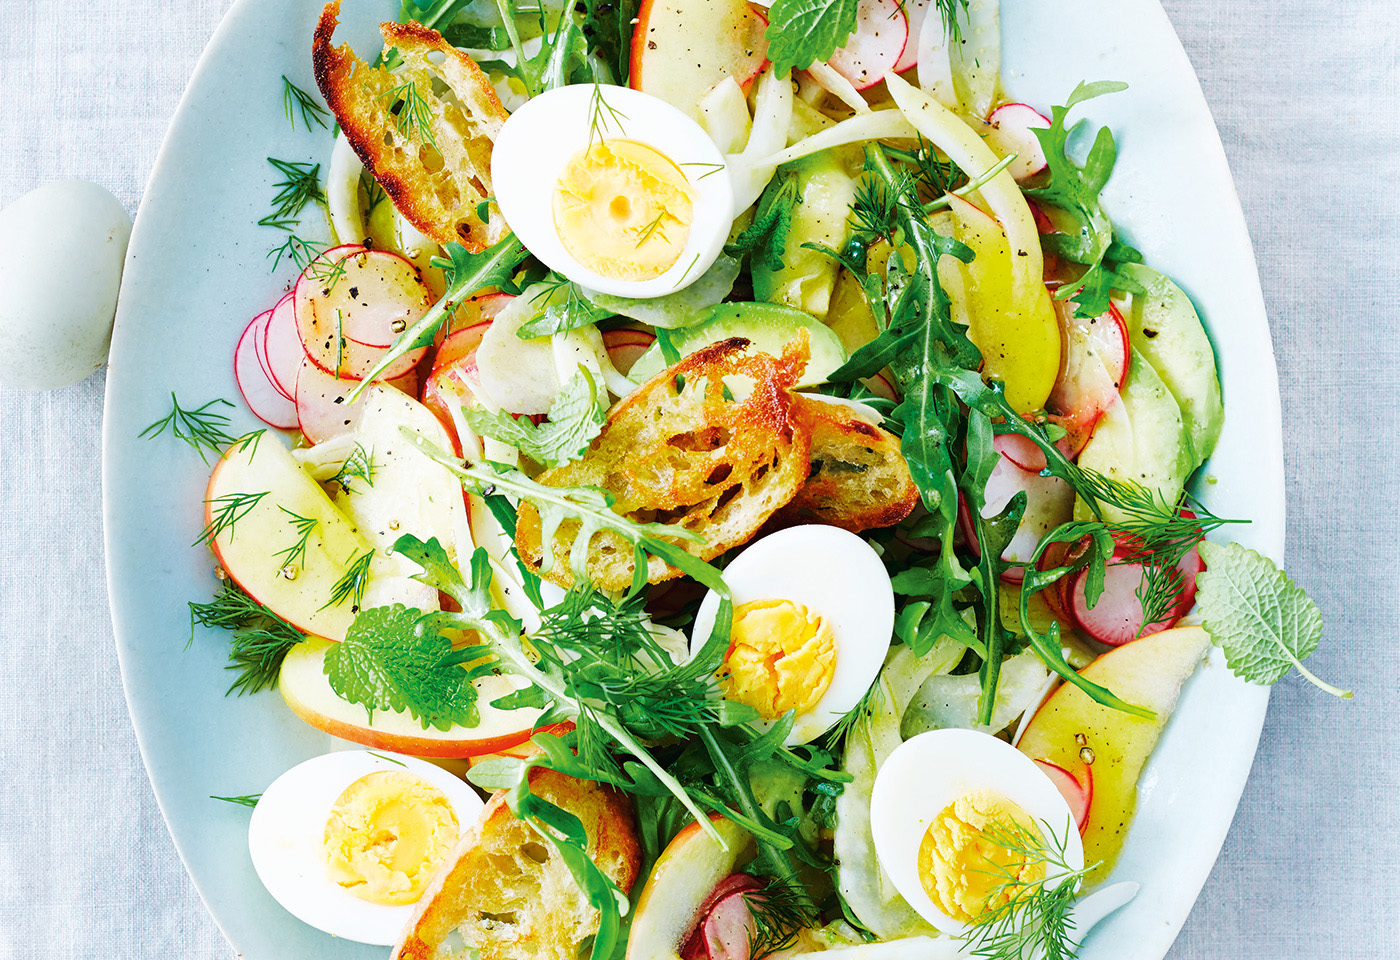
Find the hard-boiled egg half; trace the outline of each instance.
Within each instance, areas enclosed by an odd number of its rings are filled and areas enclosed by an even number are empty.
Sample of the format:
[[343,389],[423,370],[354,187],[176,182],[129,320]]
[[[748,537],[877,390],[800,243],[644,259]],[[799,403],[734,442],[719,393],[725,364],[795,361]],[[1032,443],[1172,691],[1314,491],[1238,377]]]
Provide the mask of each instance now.
[[583,84],[560,87],[530,99],[508,118],[494,144],[491,166],[495,198],[504,218],[521,242],[547,266],[588,289],[636,299],[658,297],[683,288],[698,279],[716,259],[730,231],[732,193],[723,158],[702,128],[674,106],[640,91],[611,85]]
[[[753,542],[724,569],[724,578],[731,591],[734,608],[729,650],[717,675],[725,697],[757,708],[766,726],[792,709],[796,715],[788,743],[808,743],[857,706],[879,672],[889,647],[894,623],[894,601],[889,577],[877,553],[862,538],[834,526],[809,525],[789,528]],[[712,591],[701,604],[691,637],[692,655],[709,639],[721,599]]]
[[341,938],[374,945],[396,944],[419,898],[455,848],[460,834],[475,820],[484,803],[467,784],[440,768],[417,758],[383,755],[365,750],[328,753],[299,764],[280,776],[263,794],[253,812],[249,829],[249,847],[253,864],[263,885],[284,908],[309,925]]
[[1027,884],[1044,880],[1052,888],[1056,878],[1083,867],[1083,847],[1068,805],[1052,781],[1039,770],[1034,761],[1001,739],[977,731],[949,729],[922,733],[899,746],[879,769],[871,797],[870,824],[878,860],[902,897],[928,922],[943,932],[962,934],[985,910],[995,908],[1012,878]]

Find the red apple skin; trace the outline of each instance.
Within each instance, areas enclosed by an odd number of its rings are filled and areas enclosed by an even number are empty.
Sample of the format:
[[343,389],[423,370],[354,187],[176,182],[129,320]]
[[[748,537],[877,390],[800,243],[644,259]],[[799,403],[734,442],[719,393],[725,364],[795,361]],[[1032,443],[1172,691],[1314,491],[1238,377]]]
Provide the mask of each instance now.
[[745,89],[767,62],[766,20],[743,0],[642,0],[633,33],[630,55],[630,86],[663,99],[692,116],[697,115],[699,99],[715,84],[731,75]]
[[[435,730],[391,731],[383,728],[390,722],[382,711],[366,723],[364,708],[340,699],[331,689],[323,671],[324,655],[331,642],[318,637],[310,637],[307,642],[293,649],[283,664],[278,686],[279,691],[292,712],[308,724],[333,736],[376,749],[421,757],[459,759],[506,752],[528,741],[538,730],[533,724],[540,714],[535,710],[506,711],[494,710],[486,703],[481,703],[482,721],[476,728],[459,727],[444,731]],[[520,714],[524,724],[513,718],[511,714]],[[387,715],[400,720],[399,715]]]

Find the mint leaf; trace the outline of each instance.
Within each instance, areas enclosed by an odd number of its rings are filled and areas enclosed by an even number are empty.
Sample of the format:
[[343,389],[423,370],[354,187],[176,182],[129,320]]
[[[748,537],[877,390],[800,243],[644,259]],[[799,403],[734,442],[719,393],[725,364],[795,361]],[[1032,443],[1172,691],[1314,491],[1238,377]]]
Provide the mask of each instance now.
[[769,25],[764,33],[769,43],[768,56],[777,75],[787,74],[794,68],[804,69],[815,62],[824,61],[845,44],[855,30],[858,4],[856,0],[776,0],[769,9]]
[[763,265],[772,271],[782,270],[787,241],[795,206],[799,201],[797,176],[789,172],[775,177],[769,184],[760,199],[753,222],[730,243],[723,248],[726,254],[737,257],[749,255],[754,265]]
[[1264,686],[1278,681],[1294,667],[1316,686],[1336,696],[1349,699],[1353,693],[1326,684],[1306,669],[1300,662],[1316,651],[1323,629],[1321,613],[1308,595],[1267,557],[1234,543],[1219,545],[1203,541],[1197,548],[1208,569],[1199,575],[1197,597],[1207,633],[1225,653],[1227,664],[1236,675]]
[[600,432],[606,419],[605,407],[600,400],[597,386],[588,370],[582,368],[562,389],[549,411],[549,419],[540,424],[499,411],[489,411],[479,408],[468,408],[463,411],[465,419],[474,431],[516,447],[533,460],[552,467],[578,459]]
[[407,711],[426,728],[448,729],[454,725],[475,726],[479,721],[472,671],[462,668],[465,663],[482,658],[484,648],[471,646],[454,651],[452,642],[439,631],[442,615],[396,605],[363,610],[355,619],[343,643],[332,645],[325,654],[324,671],[333,690],[342,698],[365,707],[372,717],[374,710]]

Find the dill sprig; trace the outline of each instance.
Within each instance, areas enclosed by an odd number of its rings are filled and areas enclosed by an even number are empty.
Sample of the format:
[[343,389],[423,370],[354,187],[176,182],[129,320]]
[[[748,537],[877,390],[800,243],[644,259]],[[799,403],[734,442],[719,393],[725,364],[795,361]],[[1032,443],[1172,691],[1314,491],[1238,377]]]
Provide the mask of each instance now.
[[[1083,880],[1093,866],[1075,870],[1067,863],[1068,831],[1074,827],[1067,823],[1061,836],[1046,822],[1044,836],[1036,829],[1014,822],[994,821],[981,831],[983,837],[1015,856],[1017,872],[988,858],[983,872],[999,880],[987,897],[988,909],[975,920],[966,935],[973,956],[987,960],[1071,960],[1078,948],[1072,909]],[[1038,865],[1043,866],[1038,879],[1027,880],[1020,871]]]
[[314,259],[310,260],[303,268],[306,275],[320,284],[323,290],[323,295],[328,296],[345,274],[347,269],[346,264],[349,257],[341,256],[332,259],[318,253]]
[[310,203],[326,203],[326,198],[319,181],[320,164],[292,162],[269,157],[267,161],[284,179],[273,184],[277,192],[272,201],[273,208],[271,220],[282,221],[298,217],[303,209]]
[[228,669],[239,672],[227,693],[253,693],[275,686],[283,660],[289,650],[304,639],[300,631],[272,611],[249,596],[232,579],[225,579],[219,593],[208,603],[189,603],[192,644],[196,625],[232,632]]
[[665,231],[660,230],[663,219],[666,215],[665,211],[662,211],[649,223],[643,227],[638,228],[639,239],[637,241],[635,246],[638,250],[654,235],[660,232],[660,236],[662,240],[666,239]]
[[255,493],[235,493],[225,494],[203,502],[213,507],[211,518],[199,537],[192,546],[210,543],[227,530],[232,540],[236,523],[253,510],[260,501],[269,494],[269,490]]
[[966,180],[966,175],[952,160],[941,157],[930,141],[919,135],[913,150],[907,150],[885,147],[889,156],[909,166],[916,182],[930,194],[935,196],[950,192],[961,181]]
[[208,464],[207,453],[221,454],[225,447],[236,442],[237,438],[226,431],[231,421],[227,415],[210,409],[220,406],[234,408],[234,404],[222,398],[211,400],[199,407],[191,409],[182,408],[173,390],[171,396],[172,409],[171,413],[149,425],[139,433],[138,438],[153,439],[169,430],[174,438],[189,445],[199,453],[204,462]]
[[838,750],[855,729],[870,717],[879,688],[878,676],[855,706],[837,720],[827,732],[823,741],[827,749]]
[[330,599],[321,609],[339,605],[347,599],[351,601],[352,611],[357,611],[362,601],[368,580],[369,568],[374,556],[374,550],[370,549],[352,561],[343,576],[332,586]]
[[396,129],[402,137],[438,148],[432,124],[433,113],[431,107],[418,89],[417,82],[411,80],[383,92],[377,99],[387,103],[388,112],[393,116]]
[[[310,263],[322,254],[329,244],[323,242],[306,240],[292,233],[288,227],[288,235],[282,244],[268,252],[267,257],[275,259],[271,270],[275,271],[284,257],[288,258],[301,270],[305,270]],[[264,224],[277,226],[280,224]]]
[[793,946],[799,930],[811,926],[816,916],[816,909],[804,891],[783,882],[772,880],[761,890],[745,892],[743,896],[754,923],[749,938],[749,960],[758,960]]
[[360,479],[368,486],[373,487],[375,466],[372,453],[357,441],[338,473],[329,480],[339,485],[346,494],[351,493],[351,481]]
[[595,140],[606,140],[608,128],[615,126],[621,135],[623,132],[622,121],[627,119],[627,115],[609,104],[603,95],[602,86],[599,82],[595,81],[589,104],[590,121],[588,145],[590,149]]
[[313,122],[322,129],[327,129],[326,119],[329,115],[327,110],[308,93],[291,82],[287,77],[283,74],[283,102],[285,114],[290,125],[295,129],[298,113],[307,131],[311,131]]
[[273,555],[281,559],[284,565],[290,565],[300,562],[304,562],[309,539],[311,533],[319,523],[319,519],[303,517],[279,505],[279,509],[291,518],[290,522],[299,536],[296,542],[291,546]]
[[254,795],[232,796],[223,796],[211,795],[209,799],[213,799],[252,808],[256,806],[261,798],[262,794],[252,794]]
[[366,220],[373,214],[377,207],[387,199],[387,193],[374,177],[366,171],[361,174],[361,182],[365,195],[365,214]]

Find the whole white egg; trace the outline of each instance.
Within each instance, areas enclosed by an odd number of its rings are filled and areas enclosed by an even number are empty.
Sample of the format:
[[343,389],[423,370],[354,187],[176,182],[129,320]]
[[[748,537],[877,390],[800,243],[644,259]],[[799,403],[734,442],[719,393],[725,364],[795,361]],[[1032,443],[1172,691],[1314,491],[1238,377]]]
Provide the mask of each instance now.
[[369,902],[353,895],[330,878],[324,840],[328,817],[341,794],[356,780],[375,772],[406,772],[418,776],[445,794],[456,818],[459,834],[474,822],[485,804],[470,786],[442,768],[417,758],[357,750],[333,752],[313,758],[286,771],[263,793],[252,814],[249,827],[249,848],[253,865],[264,886],[281,905],[300,920],[336,937],[374,945],[396,944],[416,904],[391,905]]
[[[494,196],[506,222],[530,252],[552,269],[588,289],[637,300],[670,294],[693,283],[714,263],[727,238],[731,226],[732,188],[723,157],[697,122],[661,99],[631,88],[597,84],[575,84],[548,91],[527,101],[509,117],[494,143],[491,165]],[[567,245],[556,220],[555,193],[570,163],[598,142],[624,142],[649,148],[682,174],[693,196],[691,218],[684,248],[663,274],[640,279],[618,279],[586,266]],[[638,223],[634,229],[639,248],[656,226]],[[636,196],[610,197],[618,209],[633,209]],[[627,182],[636,186],[643,178],[633,177]],[[587,247],[589,238],[575,239]]]
[[[938,908],[925,890],[919,871],[919,850],[931,823],[949,804],[974,792],[998,794],[1018,806],[1035,821],[1056,855],[1062,845],[1064,861],[1073,872],[1083,868],[1083,845],[1068,805],[1050,778],[1040,771],[1033,760],[998,737],[972,730],[946,729],[923,733],[902,743],[880,766],[871,796],[870,825],[879,864],[908,904],[938,930],[957,935],[965,932],[969,925]],[[1048,882],[1065,871],[1051,867],[1047,871]]]
[[59,388],[85,379],[106,361],[123,264],[132,223],[121,203],[105,189],[90,182],[67,180],[47,184],[23,196],[0,211],[0,383],[36,390]]
[[[878,674],[890,646],[894,621],[894,599],[889,576],[878,554],[859,536],[833,526],[805,525],[779,531],[749,544],[722,572],[735,606],[762,600],[785,600],[801,605],[827,622],[835,640],[835,662],[830,684],[811,709],[796,716],[787,743],[807,743],[821,734],[858,705]],[[691,635],[692,655],[709,639],[719,607],[720,597],[712,591],[702,601]]]

